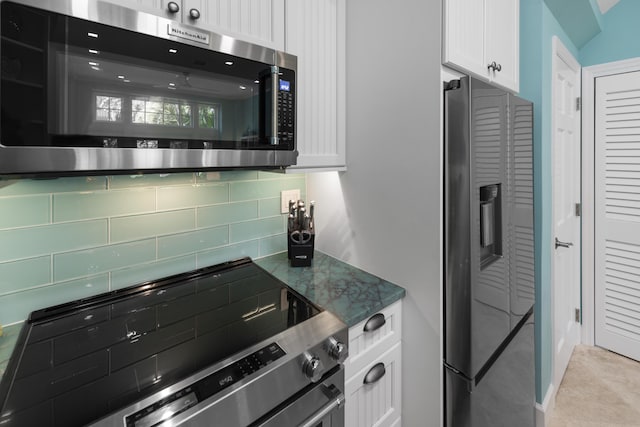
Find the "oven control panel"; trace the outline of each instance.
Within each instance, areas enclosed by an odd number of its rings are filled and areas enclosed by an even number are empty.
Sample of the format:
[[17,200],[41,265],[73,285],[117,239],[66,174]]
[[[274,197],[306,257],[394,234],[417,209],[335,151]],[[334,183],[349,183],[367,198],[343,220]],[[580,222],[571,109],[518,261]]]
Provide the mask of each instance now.
[[272,343],[239,360],[172,394],[125,418],[127,427],[153,426],[161,422],[171,418],[183,412],[204,400],[244,378],[285,355],[285,351],[277,343]]

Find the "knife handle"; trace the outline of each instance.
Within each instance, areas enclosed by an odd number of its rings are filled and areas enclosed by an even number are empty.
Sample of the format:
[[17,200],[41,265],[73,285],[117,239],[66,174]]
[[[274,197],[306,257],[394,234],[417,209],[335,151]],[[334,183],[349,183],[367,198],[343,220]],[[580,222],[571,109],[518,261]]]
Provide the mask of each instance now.
[[304,229],[304,220],[306,212],[306,209],[303,207],[299,207],[297,211],[298,213],[298,229]]

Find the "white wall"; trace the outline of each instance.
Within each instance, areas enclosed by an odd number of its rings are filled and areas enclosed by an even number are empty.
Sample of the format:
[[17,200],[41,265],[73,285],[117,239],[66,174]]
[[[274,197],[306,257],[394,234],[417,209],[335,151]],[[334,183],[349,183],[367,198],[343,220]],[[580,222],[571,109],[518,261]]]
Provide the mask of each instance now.
[[347,0],[347,172],[308,174],[308,198],[316,201],[317,245],[318,249],[406,288],[407,296],[404,301],[403,340],[403,426],[441,426],[441,266],[442,160],[440,129],[441,84],[440,71],[441,21],[440,2],[416,0],[387,1],[377,0]]

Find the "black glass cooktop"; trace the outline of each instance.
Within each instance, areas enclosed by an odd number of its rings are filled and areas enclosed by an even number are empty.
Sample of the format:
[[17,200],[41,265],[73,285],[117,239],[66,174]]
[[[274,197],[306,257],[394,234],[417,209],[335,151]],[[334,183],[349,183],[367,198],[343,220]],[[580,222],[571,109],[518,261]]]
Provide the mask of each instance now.
[[24,326],[0,387],[0,426],[66,426],[82,425],[139,400],[225,358],[262,341],[317,314],[319,310],[250,260],[245,258],[105,294],[34,312]]

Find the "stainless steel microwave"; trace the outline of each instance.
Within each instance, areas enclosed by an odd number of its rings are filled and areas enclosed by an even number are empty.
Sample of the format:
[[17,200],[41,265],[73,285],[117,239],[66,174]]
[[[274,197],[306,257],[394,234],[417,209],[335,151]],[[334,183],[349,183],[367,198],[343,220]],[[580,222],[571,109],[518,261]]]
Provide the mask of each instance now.
[[96,0],[22,0],[0,2],[2,69],[0,91],[1,112],[0,129],[0,175],[57,175],[241,168],[282,168],[296,163],[296,57],[291,55],[167,19]]

